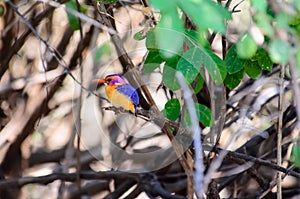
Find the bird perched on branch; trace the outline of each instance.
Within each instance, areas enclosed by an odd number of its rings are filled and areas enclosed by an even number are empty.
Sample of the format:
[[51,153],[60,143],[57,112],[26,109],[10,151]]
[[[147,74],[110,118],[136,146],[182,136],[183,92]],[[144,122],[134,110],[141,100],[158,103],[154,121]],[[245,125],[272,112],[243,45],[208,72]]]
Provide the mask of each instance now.
[[105,91],[106,89],[106,94],[110,103],[116,107],[122,107],[126,110],[130,111],[136,115],[137,115],[137,107],[139,104],[139,98],[138,94],[136,90],[132,85],[128,84],[122,76],[116,74],[106,75],[105,79],[96,79],[92,81],[102,84],[106,85]]

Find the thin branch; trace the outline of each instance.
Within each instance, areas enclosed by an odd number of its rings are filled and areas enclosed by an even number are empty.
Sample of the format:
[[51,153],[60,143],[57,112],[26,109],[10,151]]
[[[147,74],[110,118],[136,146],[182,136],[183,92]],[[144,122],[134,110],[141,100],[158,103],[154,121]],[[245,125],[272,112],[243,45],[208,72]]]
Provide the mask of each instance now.
[[[0,190],[6,189],[9,188],[19,188],[24,186],[28,184],[41,184],[46,185],[53,182],[53,181],[58,180],[69,182],[75,182],[77,179],[77,173],[54,173],[48,175],[36,177],[23,177],[15,179],[10,179],[0,180]],[[139,174],[131,173],[127,173],[119,171],[94,172],[92,171],[83,171],[79,174],[82,179],[90,180],[101,179],[116,179],[114,178],[123,179],[133,179],[137,181],[140,177],[139,178]]]
[[[80,89],[79,94],[77,108],[77,115],[75,125],[77,124],[77,151],[76,156],[77,164],[76,168],[78,169],[76,170],[77,176],[77,181],[76,179],[78,191],[81,192],[81,181],[80,177],[81,167],[80,156],[81,136],[82,132],[81,117],[81,112],[83,96],[83,91],[84,90]],[[77,54],[79,63],[78,64],[80,68],[79,73],[79,81],[82,82],[83,82],[83,70],[82,63],[83,61],[81,52],[77,51],[78,55]],[[80,18],[78,18],[79,23],[80,40],[83,40],[83,32]],[[80,4],[78,0],[76,0],[77,11],[80,13],[81,13],[81,8]]]
[[294,102],[296,107],[296,111],[297,119],[295,127],[299,132],[300,126],[300,100],[299,102],[300,96],[300,90],[298,81],[299,79],[299,75],[298,71],[296,67],[295,52],[293,52],[291,58],[290,57],[289,67],[291,71],[292,81],[292,86],[294,97]]
[[[294,171],[277,165],[269,161],[258,158],[245,154],[240,153],[227,150],[225,150],[227,154],[226,157],[227,158],[237,158],[242,159],[246,161],[250,161],[256,164],[263,166],[285,173],[285,174],[293,176],[300,179],[300,173]],[[210,150],[212,150],[217,153],[219,154],[224,149],[218,148],[214,148]]]
[[121,198],[122,195],[126,192],[132,187],[136,184],[136,181],[132,179],[126,179],[126,180],[124,179],[121,183],[114,191],[110,193],[106,196],[105,197],[104,199],[110,199]]
[[53,7],[58,8],[59,8],[63,7],[66,11],[67,12],[77,17],[84,22],[86,22],[98,28],[106,31],[112,34],[115,34],[116,32],[115,30],[102,24],[95,20],[80,12],[73,9],[67,7],[63,4],[58,3],[54,1],[48,0],[38,0],[38,2],[46,3]]
[[[31,31],[46,47],[60,65],[60,66],[64,68],[64,73],[68,74],[82,89],[91,94],[97,97],[102,100],[108,101],[107,99],[93,92],[89,89],[83,86],[82,83],[75,78],[70,69],[71,67],[67,67],[67,65],[63,59],[60,55],[58,51],[54,49],[49,45],[47,41],[45,41],[37,31],[25,17],[22,13],[19,12],[18,7],[15,6],[11,1],[7,1],[8,3],[12,8],[20,17],[27,26]],[[25,42],[25,38],[27,37],[27,35],[26,33],[24,40]],[[0,77],[1,75],[1,66],[0,68]],[[71,65],[72,67],[72,62],[71,61]],[[28,35],[30,33],[29,31]]]
[[182,89],[184,98],[186,102],[187,107],[191,122],[191,127],[193,134],[195,151],[194,166],[195,164],[194,181],[194,185],[196,194],[198,198],[203,198],[204,196],[203,178],[204,174],[203,153],[201,139],[201,129],[199,125],[198,118],[196,111],[195,105],[192,99],[192,93],[189,88],[181,72],[177,72],[176,77]]
[[[0,80],[7,69],[8,69],[9,65],[10,64],[8,64],[12,57],[18,52],[25,42],[28,36],[29,36],[31,32],[30,28],[29,30],[25,31],[13,44],[10,48],[7,54],[6,53],[2,60],[1,58],[0,76]],[[40,14],[31,19],[29,24],[33,27],[37,26],[42,20],[52,12],[53,12],[54,8],[48,8]],[[14,5],[11,9],[8,10],[13,10],[15,13],[16,8]],[[13,4],[9,1],[7,1],[8,4]]]
[[[278,120],[277,139],[277,165],[280,166],[282,165],[282,138],[283,118],[283,114],[284,94],[284,83],[285,65],[283,64],[280,65],[279,82],[279,89],[278,108]],[[281,187],[282,181],[282,173],[278,171],[277,174],[277,199],[280,199],[282,196],[282,185]]]
[[145,174],[143,178],[141,184],[146,193],[150,194],[150,196],[161,196],[161,198],[168,199],[185,199],[186,197],[178,195],[173,195],[165,189],[159,181],[158,181],[156,176],[152,174]]

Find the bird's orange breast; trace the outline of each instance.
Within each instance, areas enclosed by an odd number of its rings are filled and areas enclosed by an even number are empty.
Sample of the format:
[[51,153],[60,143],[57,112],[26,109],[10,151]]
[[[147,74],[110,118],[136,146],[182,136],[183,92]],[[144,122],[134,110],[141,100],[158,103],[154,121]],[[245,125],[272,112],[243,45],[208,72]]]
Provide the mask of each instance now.
[[122,107],[127,110],[132,111],[130,112],[135,113],[135,108],[134,104],[130,98],[117,90],[116,89],[118,85],[110,85],[106,86],[106,94],[108,98],[111,103],[112,104],[117,107]]

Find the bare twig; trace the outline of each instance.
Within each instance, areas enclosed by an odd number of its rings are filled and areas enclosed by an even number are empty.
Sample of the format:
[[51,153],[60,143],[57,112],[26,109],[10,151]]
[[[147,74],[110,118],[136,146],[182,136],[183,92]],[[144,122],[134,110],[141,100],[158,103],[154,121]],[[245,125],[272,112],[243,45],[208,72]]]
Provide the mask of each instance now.
[[[242,159],[246,161],[250,161],[259,165],[268,167],[269,168],[279,171],[280,171],[288,175],[290,175],[300,179],[300,173],[293,171],[277,165],[269,161],[258,158],[245,154],[240,153],[227,150],[226,149],[227,156],[226,154],[226,158],[237,158]],[[220,152],[225,149],[218,148],[212,149],[212,150],[217,153],[221,153]]]
[[[282,137],[283,117],[283,108],[284,100],[284,83],[285,65],[283,64],[280,65],[279,82],[279,90],[278,109],[278,120],[277,139],[277,165],[280,166],[281,166],[282,162]],[[282,185],[281,187],[282,179],[282,173],[278,171],[277,174],[277,199],[283,198],[282,197]]]
[[[77,122],[77,151],[76,155],[77,165],[77,169],[76,174],[77,172],[77,178],[76,183],[77,181],[77,187],[80,193],[81,189],[81,181],[80,177],[81,167],[80,157],[81,135],[82,133],[81,116],[82,101],[83,95],[83,91],[84,90],[80,89],[78,98],[77,111],[77,115],[75,124],[75,126]],[[77,51],[78,55],[77,54],[79,63],[78,64],[80,68],[79,75],[79,81],[82,82],[83,82],[83,70],[82,63],[83,61],[81,52]],[[83,40],[83,32],[80,18],[78,18],[79,23],[80,40]],[[80,4],[78,0],[76,0],[77,11],[80,13],[81,13],[81,8]]]
[[[75,182],[77,179],[77,174],[75,173],[54,173],[48,175],[36,177],[23,177],[15,179],[0,180],[0,190],[6,189],[9,188],[18,188],[24,186],[28,184],[43,184],[45,185],[50,183],[56,180],[59,180],[71,182]],[[128,173],[117,171],[95,172],[91,171],[87,171],[83,172],[83,170],[80,174],[81,179],[112,179],[116,178],[121,179],[131,179],[138,180],[139,178],[139,174],[132,173]]]
[[186,103],[190,117],[191,123],[191,127],[193,134],[195,151],[194,166],[195,164],[194,182],[195,192],[198,198],[203,198],[204,196],[203,177],[204,173],[203,154],[201,139],[201,129],[199,125],[198,118],[195,107],[195,105],[192,99],[192,93],[188,87],[183,76],[181,72],[177,72],[176,77],[183,91],[183,95],[186,102]]
[[55,2],[57,1],[45,0],[37,0],[40,2],[46,3],[53,7],[58,8],[62,7],[69,13],[77,17],[81,20],[90,24],[100,29],[107,31],[112,34],[115,34],[116,32],[115,30],[102,24],[95,20],[80,12],[73,9],[69,8],[62,4]]
[[[20,17],[27,26],[31,31],[46,47],[60,65],[60,66],[64,68],[64,73],[68,74],[82,89],[91,94],[97,97],[102,100],[108,101],[107,99],[93,92],[89,89],[83,86],[82,83],[75,78],[70,69],[70,68],[74,67],[67,67],[67,65],[60,55],[59,52],[54,49],[49,45],[47,41],[45,41],[37,31],[25,17],[22,13],[19,12],[18,7],[15,6],[11,1],[7,1],[9,4],[13,9]],[[28,32],[28,33],[24,35],[24,39],[22,39],[23,43],[25,40],[25,39],[30,32]],[[1,72],[2,68],[0,66],[0,78],[2,74]],[[73,64],[71,61],[71,65]]]
[[295,54],[295,52],[293,52],[289,62],[289,66],[291,71],[292,81],[292,86],[294,97],[294,101],[296,108],[297,119],[295,127],[299,132],[300,128],[300,101],[299,103],[300,96],[300,91],[299,84],[298,79],[299,81],[299,75],[298,71],[296,67]]

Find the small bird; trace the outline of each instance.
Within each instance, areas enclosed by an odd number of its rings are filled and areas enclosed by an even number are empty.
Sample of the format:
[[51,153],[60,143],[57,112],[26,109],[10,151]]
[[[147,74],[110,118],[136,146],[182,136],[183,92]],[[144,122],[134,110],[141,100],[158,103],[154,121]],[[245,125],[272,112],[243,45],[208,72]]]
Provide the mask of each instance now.
[[132,85],[128,84],[122,76],[115,74],[110,74],[105,77],[105,79],[96,79],[92,81],[102,84],[106,85],[105,91],[106,89],[106,94],[110,103],[116,107],[122,107],[126,110],[130,111],[137,116],[137,107],[139,104],[139,98],[138,94],[136,90]]

